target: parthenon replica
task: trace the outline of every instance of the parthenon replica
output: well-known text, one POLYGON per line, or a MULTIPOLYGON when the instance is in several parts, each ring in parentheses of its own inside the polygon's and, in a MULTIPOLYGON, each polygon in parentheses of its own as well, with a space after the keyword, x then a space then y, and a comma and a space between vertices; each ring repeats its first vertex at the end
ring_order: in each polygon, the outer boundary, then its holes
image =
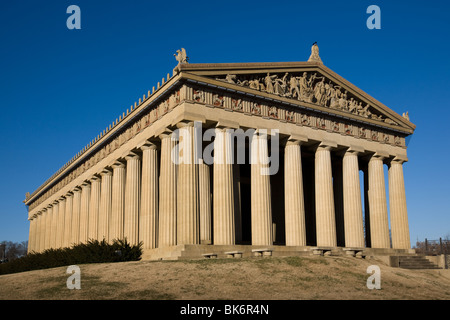
POLYGON ((190 63, 184 49, 178 50, 176 56, 178 64, 172 71, 31 194, 27 193, 24 202, 28 208, 29 232, 29 252, 41 252, 50 248, 68 247, 91 240, 126 239, 132 245, 142 242, 144 260, 258 255, 286 255, 341 252, 356 254, 366 251, 378 252, 411 252, 403 172, 403 163, 408 160, 405 138, 414 133, 415 125, 410 122, 408 114, 399 115, 325 66, 320 58, 318 46, 314 44, 307 62, 248 63, 190 63), (387 168, 389 181, 385 181, 384 164, 387 168))

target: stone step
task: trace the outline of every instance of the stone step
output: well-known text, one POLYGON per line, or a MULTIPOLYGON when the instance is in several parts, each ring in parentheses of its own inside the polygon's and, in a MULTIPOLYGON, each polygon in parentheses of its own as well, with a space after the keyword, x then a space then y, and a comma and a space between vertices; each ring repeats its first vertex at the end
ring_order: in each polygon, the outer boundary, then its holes
POLYGON ((422 256, 399 256, 399 266, 400 268, 411 269, 440 269, 439 267, 424 257, 422 256))

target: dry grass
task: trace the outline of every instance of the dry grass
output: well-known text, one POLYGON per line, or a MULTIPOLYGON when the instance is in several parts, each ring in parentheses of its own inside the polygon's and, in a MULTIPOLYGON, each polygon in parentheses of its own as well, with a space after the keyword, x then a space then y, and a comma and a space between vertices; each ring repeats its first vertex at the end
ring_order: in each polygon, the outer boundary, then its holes
POLYGON ((377 260, 361 259, 346 257, 312 257, 222 259, 182 261, 134 262, 80 265, 81 271, 81 290, 69 290, 66 286, 66 281, 69 276, 66 272, 66 267, 12 274, 0 276, 0 299, 19 300, 142 300, 282 300, 321 300, 325 299, 340 300, 414 300, 433 299, 450 300, 450 270, 408 270, 390 267, 377 260), (368 266, 375 264, 381 267, 381 290, 369 290, 365 284, 369 275, 366 271, 368 266))

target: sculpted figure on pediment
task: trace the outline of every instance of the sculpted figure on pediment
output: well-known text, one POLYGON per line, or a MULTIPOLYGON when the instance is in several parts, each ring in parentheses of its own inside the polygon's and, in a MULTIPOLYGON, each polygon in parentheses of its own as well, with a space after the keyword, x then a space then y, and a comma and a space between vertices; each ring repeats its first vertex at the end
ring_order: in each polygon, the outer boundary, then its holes
POLYGON ((268 72, 264 80, 265 86, 265 92, 273 94, 274 92, 274 87, 273 82, 277 77, 277 75, 273 75, 271 76, 268 72))
POLYGON ((300 90, 299 81, 300 77, 296 77, 292 75, 290 78, 289 83, 289 91, 288 93, 290 97, 295 98, 300 98, 301 94, 300 95, 300 90))
POLYGON ((280 80, 279 78, 275 79, 274 84, 274 93, 281 96, 284 96, 287 88, 287 79, 288 73, 284 73, 286 74, 280 80))
POLYGON ((316 100, 316 103, 322 105, 324 104, 325 92, 325 88, 324 77, 322 77, 322 80, 316 83, 314 89, 314 96, 316 100))
POLYGON ((398 125, 396 122, 389 118, 385 118, 387 119, 384 119, 384 122, 389 124, 398 125))
POLYGON ((299 92, 300 90, 299 100, 307 102, 312 102, 313 92, 312 88, 312 84, 314 80, 316 75, 314 74, 308 78, 307 72, 304 72, 302 76, 299 79, 299 92))

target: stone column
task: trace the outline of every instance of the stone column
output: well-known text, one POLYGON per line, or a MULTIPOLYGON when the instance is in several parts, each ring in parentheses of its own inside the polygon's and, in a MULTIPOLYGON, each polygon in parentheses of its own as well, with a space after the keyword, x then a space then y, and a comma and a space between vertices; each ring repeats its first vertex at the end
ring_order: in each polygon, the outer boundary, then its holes
POLYGON ((53 205, 49 205, 47 206, 46 219, 45 238, 45 249, 50 249, 52 245, 51 241, 52 237, 52 229, 53 209, 53 205))
POLYGON ((268 147, 267 134, 262 134, 255 132, 252 138, 251 147, 251 223, 252 245, 273 245, 273 233, 271 199, 271 191, 269 170, 268 161, 268 147))
POLYGON ((43 252, 46 248, 46 229, 47 211, 48 211, 47 208, 44 208, 41 212, 40 230, 39 245, 39 252, 43 252))
POLYGON ((368 194, 370 217, 370 224, 371 246, 373 248, 390 248, 389 229, 388 215, 387 206, 385 184, 383 165, 383 161, 384 157, 375 153, 370 159, 368 165, 368 194))
POLYGON ((389 196, 390 210, 391 226, 392 248, 397 249, 410 249, 410 238, 405 191, 403 169, 403 160, 395 158, 390 162, 388 174, 389 179, 389 196))
POLYGON ((289 140, 286 145, 285 150, 285 164, 284 168, 285 178, 285 222, 286 244, 288 246, 306 246, 306 236, 305 213, 302 170, 301 149, 301 141, 297 140, 289 140))
POLYGON ((112 206, 110 227, 109 231, 110 237, 110 241, 121 239, 123 241, 124 215, 125 189, 125 166, 122 162, 117 162, 113 165, 112 194, 112 206))
POLYGON ((177 166, 175 161, 172 160, 172 151, 176 156, 178 147, 176 140, 172 137, 170 131, 160 135, 161 143, 160 179, 159 182, 159 218, 158 247, 163 247, 176 245, 177 241, 177 228, 176 226, 177 220, 177 166))
POLYGON ((124 222, 124 238, 128 241, 130 245, 137 245, 139 242, 139 216, 140 194, 141 161, 139 155, 131 153, 125 158, 127 162, 126 167, 125 201, 124 222))
POLYGON ((91 191, 91 184, 87 181, 86 181, 82 184, 81 197, 80 220, 80 230, 79 241, 82 243, 87 243, 88 239, 88 234, 89 212, 89 207, 91 191))
POLYGON ((316 221, 316 230, 317 246, 336 247, 337 245, 335 214, 332 174, 331 160, 331 156, 330 152, 331 146, 321 143, 317 149, 315 155, 315 177, 316 221))
POLYGON ((34 244, 32 250, 35 252, 40 252, 40 233, 41 217, 41 211, 40 211, 38 212, 37 212, 35 220, 35 225, 34 244))
POLYGON ((51 226, 51 233, 50 244, 50 248, 56 248, 57 228, 57 224, 59 216, 59 208, 58 201, 54 201, 53 204, 53 208, 51 226))
POLYGON ((344 218, 345 247, 364 247, 364 232, 361 193, 358 160, 358 152, 352 149, 350 149, 345 152, 343 159, 343 196, 344 218))
POLYGON ((159 197, 158 188, 158 152, 155 144, 149 142, 141 147, 142 153, 142 179, 141 202, 141 207, 139 219, 139 241, 143 241, 143 249, 152 249, 158 247, 158 195, 159 197))
POLYGON ((71 247, 72 245, 72 229, 73 207, 73 192, 69 192, 65 195, 66 199, 66 207, 65 211, 64 228, 63 247, 71 247))
POLYGON ((66 198, 64 197, 60 197, 58 201, 58 207, 59 205, 58 214, 59 216, 57 226, 56 248, 60 248, 64 247, 64 230, 65 216, 66 202, 66 198))
POLYGON ((213 180, 213 198, 214 244, 219 245, 235 245, 235 224, 233 172, 233 139, 232 132, 225 128, 215 128, 214 153, 213 180))
POLYGON ((200 159, 199 168, 199 185, 200 225, 200 244, 212 244, 211 221, 211 190, 210 171, 210 167, 201 160, 200 159))
POLYGON ((98 235, 99 241, 103 240, 108 241, 112 240, 109 236, 109 228, 111 219, 112 205, 112 172, 108 169, 104 169, 101 173, 101 190, 99 210, 98 227, 98 235))
POLYGON ((98 238, 99 209, 101 192, 101 180, 99 176, 95 175, 90 179, 91 187, 91 191, 89 208, 88 231, 88 239, 93 240, 103 240, 98 238))
POLYGON ((200 244, 199 230, 198 177, 198 160, 196 146, 195 128, 192 122, 182 122, 178 124, 179 132, 179 160, 177 176, 177 244, 200 244))
POLYGON ((72 245, 76 245, 80 243, 80 220, 81 198, 81 188, 77 186, 73 191, 73 208, 71 235, 71 243, 72 245))
POLYGON ((36 215, 33 215, 29 221, 30 221, 29 230, 29 237, 28 244, 27 253, 31 253, 34 249, 35 243, 35 233, 36 219, 36 215))

